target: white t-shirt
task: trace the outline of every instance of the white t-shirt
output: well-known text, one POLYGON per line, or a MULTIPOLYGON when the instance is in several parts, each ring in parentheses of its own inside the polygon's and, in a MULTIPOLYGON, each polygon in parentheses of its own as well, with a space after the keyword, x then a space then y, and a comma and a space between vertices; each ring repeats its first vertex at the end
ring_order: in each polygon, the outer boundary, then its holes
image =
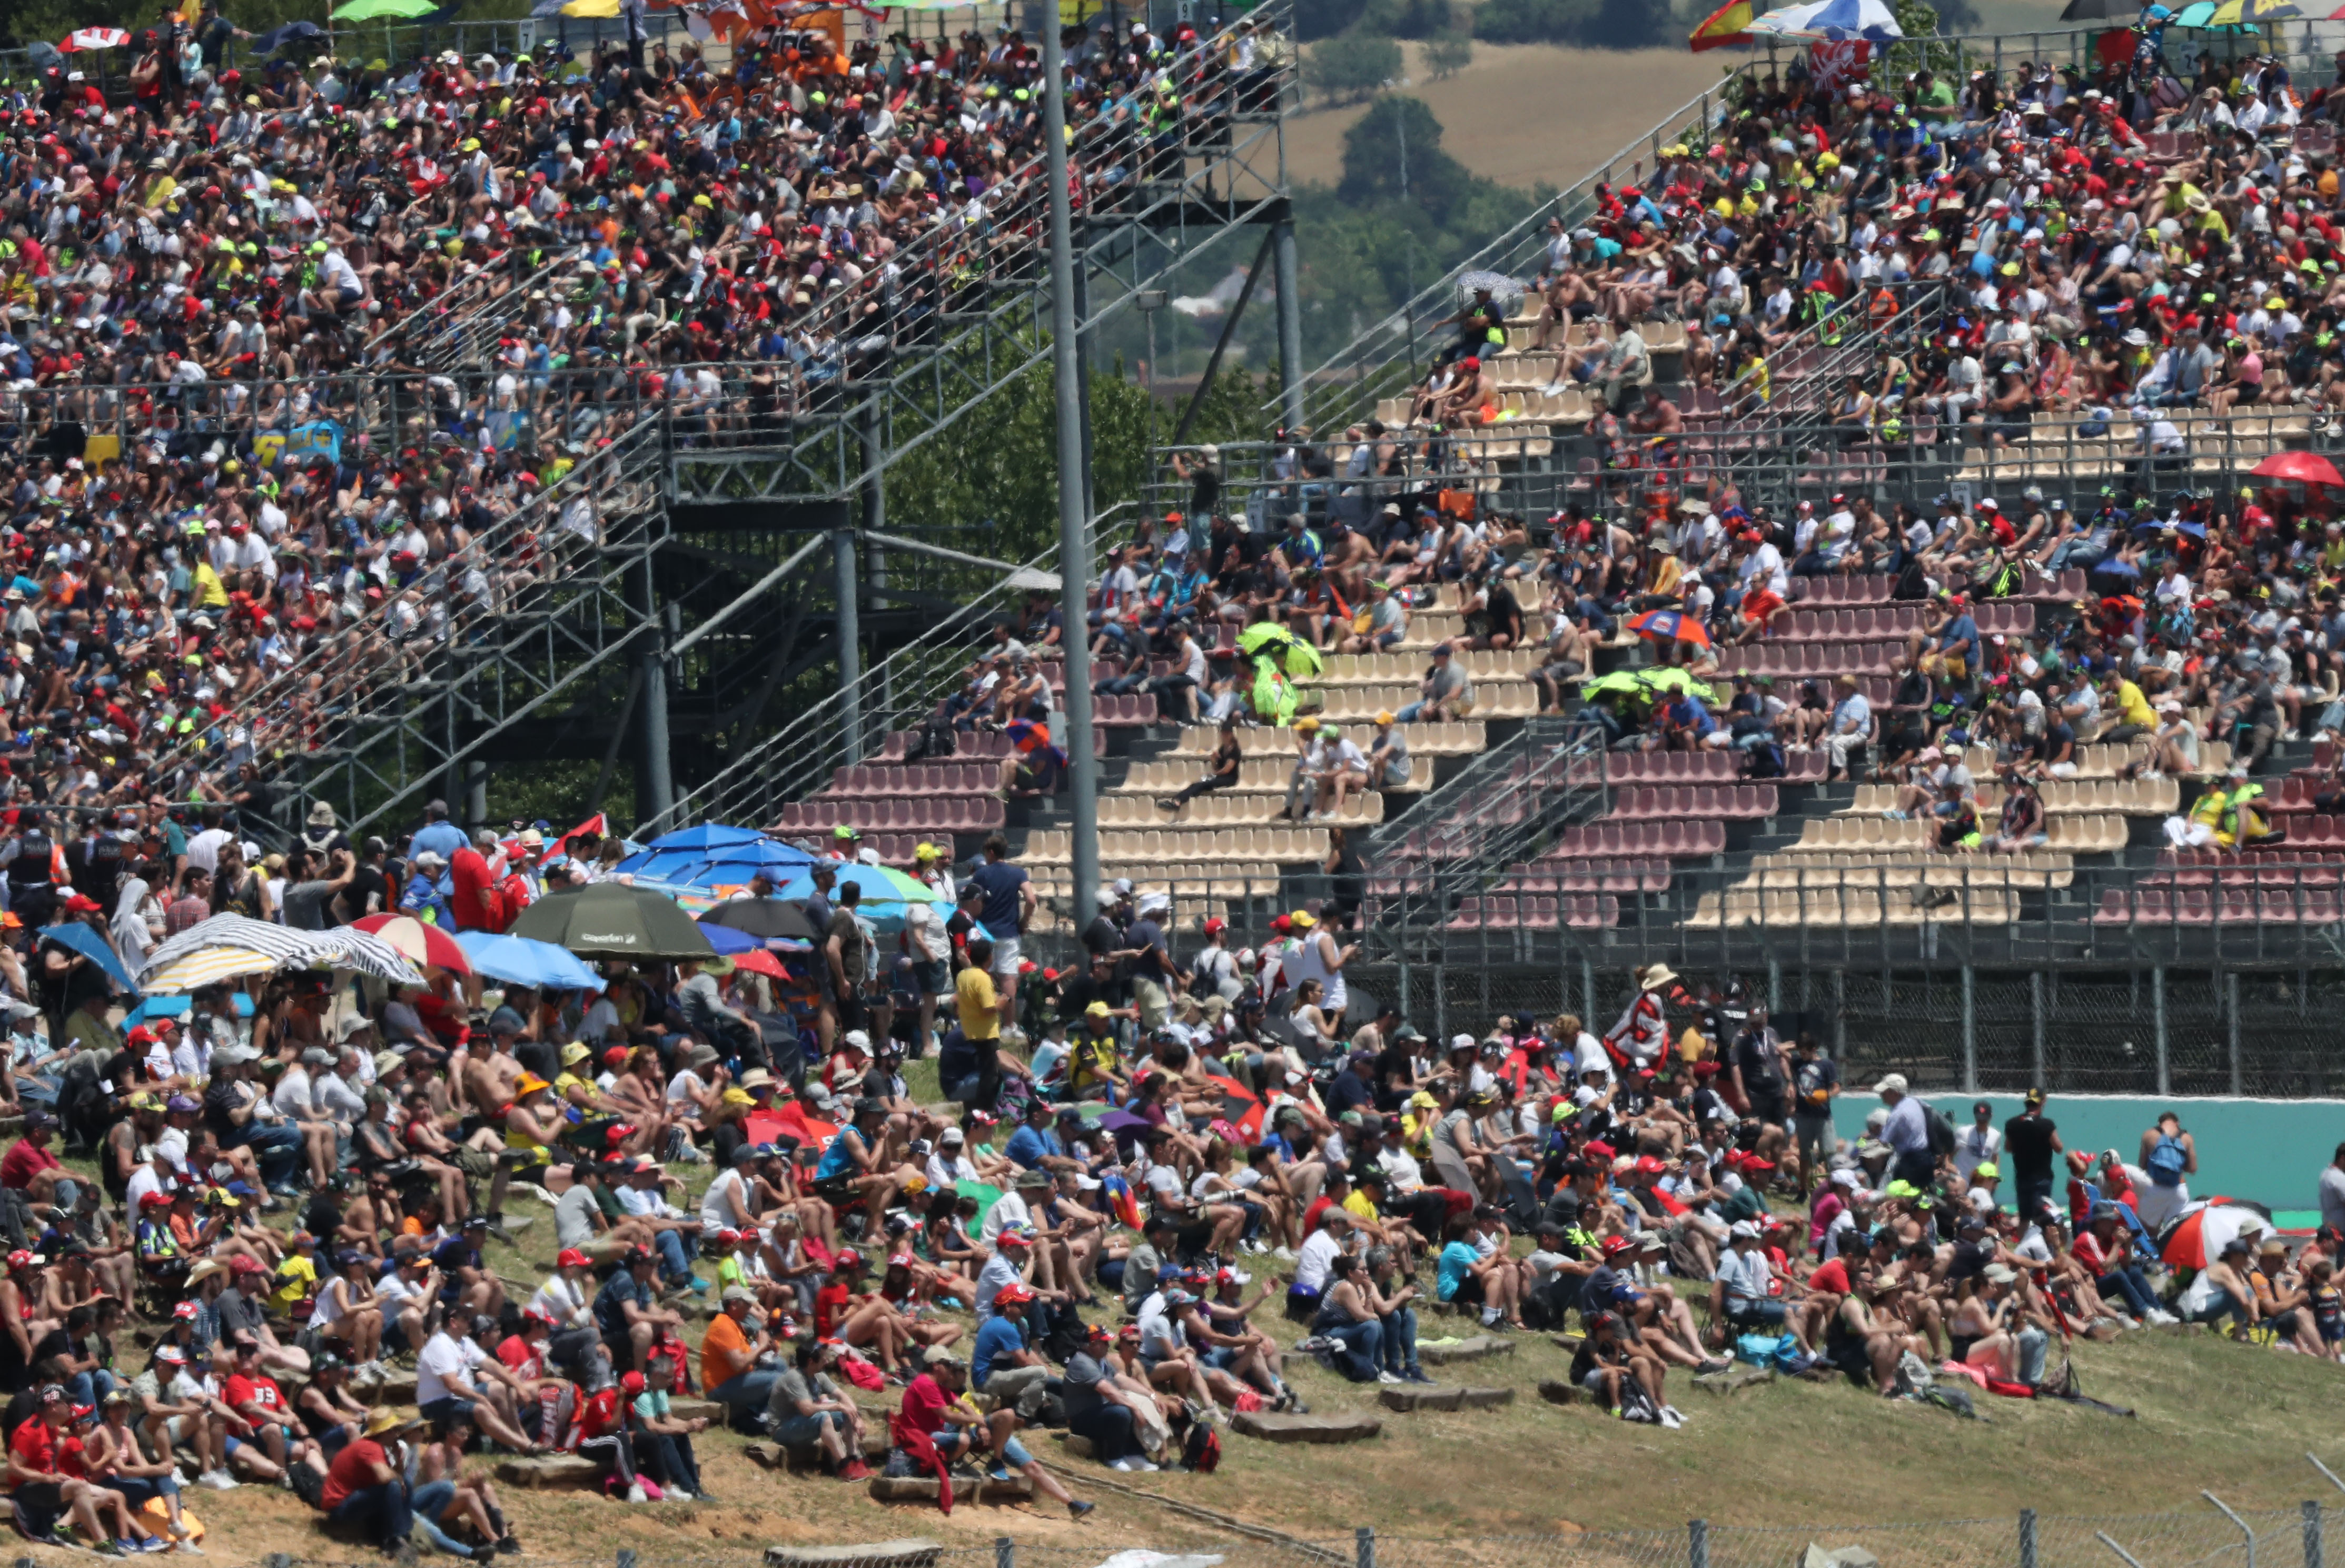
POLYGON ((1335 1259, 1342 1249, 1332 1231, 1323 1228, 1307 1239, 1297 1253, 1295 1284, 1312 1291, 1324 1291, 1335 1259))
POLYGON ((981 1239, 990 1244, 995 1240, 1003 1226, 1012 1224, 1031 1224, 1031 1211, 1020 1196, 1012 1191, 1003 1193, 989 1211, 981 1227, 981 1239))
POLYGON ((1956 1134, 1955 1166, 1960 1176, 1966 1183, 1979 1164, 1998 1161, 2002 1146, 2002 1133, 1993 1127, 1982 1128, 1974 1123, 1961 1128, 1956 1134))
POLYGON ((745 1218, 752 1208, 746 1181, 738 1168, 728 1168, 713 1180, 704 1195, 700 1210, 700 1218, 705 1232, 724 1229, 738 1229, 754 1222, 745 1218))
POLYGON ((557 1273, 545 1280, 530 1300, 529 1309, 549 1317, 563 1327, 583 1327, 592 1321, 591 1300, 583 1286, 571 1282, 557 1273))
POLYGON ((446 1380, 452 1377, 470 1381, 468 1371, 486 1360, 486 1354, 470 1341, 455 1339, 443 1330, 429 1339, 417 1358, 418 1406, 426 1406, 442 1398, 459 1397, 449 1388, 446 1380))

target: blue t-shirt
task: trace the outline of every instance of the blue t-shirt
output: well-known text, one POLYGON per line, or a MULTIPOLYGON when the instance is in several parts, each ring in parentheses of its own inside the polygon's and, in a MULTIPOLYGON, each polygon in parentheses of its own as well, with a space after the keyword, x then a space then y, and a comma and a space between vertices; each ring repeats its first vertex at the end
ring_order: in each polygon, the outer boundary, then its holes
POLYGON ((980 1326, 975 1336, 971 1361, 971 1387, 981 1391, 996 1360, 1022 1350, 1025 1343, 1021 1324, 998 1314, 986 1319, 980 1326))
POLYGON ((1438 1259, 1436 1298, 1445 1302, 1454 1300, 1462 1282, 1468 1278, 1470 1270, 1480 1261, 1480 1254, 1473 1245, 1462 1240, 1453 1240, 1445 1246, 1438 1259))
POLYGON ((1037 1168, 1044 1157, 1063 1157, 1065 1149, 1054 1133, 1028 1125, 1020 1127, 1010 1138, 1004 1148, 1005 1157, 1022 1168, 1037 1168))
POLYGON ((1030 881, 1026 870, 1006 862, 988 862, 972 870, 968 880, 984 891, 985 898, 980 916, 981 923, 1000 940, 1017 936, 1021 914, 1020 890, 1030 881))

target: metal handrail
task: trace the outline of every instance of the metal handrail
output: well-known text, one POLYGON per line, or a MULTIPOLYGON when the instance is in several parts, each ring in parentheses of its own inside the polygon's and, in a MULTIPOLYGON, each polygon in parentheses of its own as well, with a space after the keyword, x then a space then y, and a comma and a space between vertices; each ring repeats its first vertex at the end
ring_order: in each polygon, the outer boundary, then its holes
MULTIPOLYGON (((723 820, 756 799, 762 817, 770 804, 814 793, 829 782, 831 746, 843 744, 845 692, 836 692, 802 711, 780 730, 732 759, 722 771, 676 798, 669 811, 637 826, 641 837, 693 822, 723 820)), ((972 641, 990 626, 992 613, 1057 570, 1059 551, 1054 543, 900 649, 897 649, 865 673, 858 694, 868 734, 886 734, 905 717, 926 715, 947 693, 942 688, 949 670, 956 679, 972 641)), ((1126 501, 1107 510, 1092 521, 1093 537, 1102 537, 1139 515, 1138 502, 1126 501)))
MULTIPOLYGON (((1704 136, 1711 123, 1716 88, 1698 95, 1658 122, 1655 130, 1635 138, 1576 183, 1534 207, 1516 223, 1327 359, 1305 378, 1305 425, 1317 431, 1357 422, 1365 389, 1367 408, 1385 391, 1376 378, 1396 363, 1414 364, 1421 357, 1419 323, 1439 319, 1445 301, 1455 303, 1457 278, 1472 270, 1520 271, 1526 257, 1537 258, 1547 220, 1558 217, 1568 228, 1584 211, 1595 186, 1610 183, 1615 167, 1649 146, 1655 149, 1694 113, 1704 136)), ((1275 399, 1261 407, 1266 420, 1281 419, 1284 402, 1275 399)))

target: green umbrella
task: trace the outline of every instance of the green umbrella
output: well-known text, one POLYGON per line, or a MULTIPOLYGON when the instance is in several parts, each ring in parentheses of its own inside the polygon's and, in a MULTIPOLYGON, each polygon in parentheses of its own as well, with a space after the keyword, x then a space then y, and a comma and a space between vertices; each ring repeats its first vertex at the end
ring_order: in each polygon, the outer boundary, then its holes
POLYGON ((1002 1189, 974 1179, 964 1179, 956 1181, 955 1186, 958 1196, 974 1199, 979 1206, 978 1223, 981 1225, 985 1218, 1002 1195, 1002 1189))
POLYGON ((1650 689, 1639 677, 1642 673, 1634 671, 1619 671, 1584 683, 1581 687, 1582 696, 1591 698, 1610 695, 1649 695, 1650 689))
POLYGON ((351 4, 331 13, 331 19, 338 22, 359 22, 385 17, 411 18, 427 15, 441 8, 438 0, 352 0, 351 4))
POLYGON ((1685 692, 1704 702, 1713 701, 1713 690, 1708 685, 1693 679, 1686 670, 1678 666, 1663 666, 1637 672, 1653 690, 1660 692, 1685 692))
POLYGON ((557 945, 582 957, 640 961, 715 957, 715 950, 702 928, 664 894, 623 884, 603 882, 580 891, 552 895, 524 909, 508 934, 557 945))

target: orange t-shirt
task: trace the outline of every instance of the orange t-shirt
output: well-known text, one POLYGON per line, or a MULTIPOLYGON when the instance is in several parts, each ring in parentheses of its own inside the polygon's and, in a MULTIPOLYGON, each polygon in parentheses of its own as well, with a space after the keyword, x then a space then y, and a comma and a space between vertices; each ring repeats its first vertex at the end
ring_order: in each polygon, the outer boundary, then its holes
POLYGON ((700 1377, 704 1388, 715 1388, 748 1369, 752 1360, 747 1340, 742 1330, 729 1314, 721 1312, 711 1322, 701 1344, 700 1377))

